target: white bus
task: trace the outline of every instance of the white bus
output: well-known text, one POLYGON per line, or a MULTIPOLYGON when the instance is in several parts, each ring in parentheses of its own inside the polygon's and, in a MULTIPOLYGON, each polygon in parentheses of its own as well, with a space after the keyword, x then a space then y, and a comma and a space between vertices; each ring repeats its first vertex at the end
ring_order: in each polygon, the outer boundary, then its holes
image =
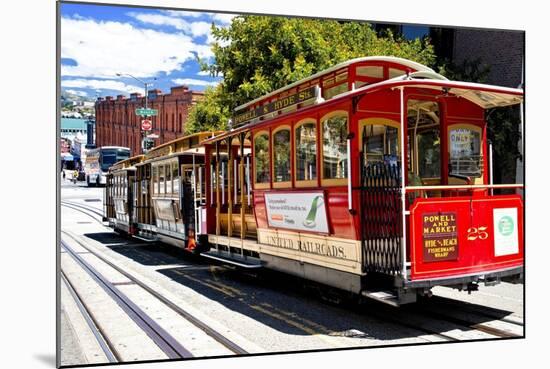
POLYGON ((123 160, 130 158, 130 149, 126 147, 112 146, 106 146, 93 149, 87 151, 84 166, 86 181, 88 186, 97 185, 106 185, 106 175, 110 167, 117 162, 123 160))

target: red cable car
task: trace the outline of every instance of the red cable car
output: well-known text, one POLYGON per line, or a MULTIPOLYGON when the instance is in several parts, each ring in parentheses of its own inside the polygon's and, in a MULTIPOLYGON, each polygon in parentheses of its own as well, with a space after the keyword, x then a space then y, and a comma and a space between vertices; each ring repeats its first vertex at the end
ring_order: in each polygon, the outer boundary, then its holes
POLYGON ((523 185, 493 185, 485 113, 487 109, 520 104, 523 98, 523 90, 479 84, 451 81, 418 63, 394 57, 366 57, 347 61, 238 107, 235 111, 231 130, 204 141, 205 150, 206 226, 202 231, 209 244, 201 243, 202 255, 248 268, 267 267, 393 304, 414 302, 418 294, 428 294, 431 287, 440 285, 475 291, 478 283, 494 284, 505 278, 518 281, 523 276, 523 198, 514 192, 523 185))
POLYGON ((393 57, 365 57, 342 63, 238 107, 235 111, 231 130, 223 133, 201 133, 174 140, 111 168, 105 199, 106 217, 114 228, 146 240, 161 240, 201 255, 246 268, 269 268, 395 305, 414 302, 418 295, 430 294, 431 287, 440 285, 471 291, 481 283, 491 285, 503 280, 518 281, 523 278, 524 245, 523 200, 517 191, 524 186, 492 184, 491 148, 487 140, 486 110, 522 103, 523 90, 479 84, 451 81, 418 63, 393 57))

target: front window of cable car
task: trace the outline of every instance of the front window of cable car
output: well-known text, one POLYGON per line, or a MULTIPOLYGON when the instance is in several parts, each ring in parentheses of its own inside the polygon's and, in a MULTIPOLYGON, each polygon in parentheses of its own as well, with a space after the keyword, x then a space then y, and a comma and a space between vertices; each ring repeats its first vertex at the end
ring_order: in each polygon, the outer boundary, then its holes
POLYGON ((430 129, 417 134, 418 160, 418 173, 421 178, 440 178, 440 144, 439 129, 430 129))
POLYGON ((413 164, 409 172, 409 182, 427 184, 439 184, 441 179, 441 167, 440 114, 438 102, 426 100, 416 100, 412 99, 408 101, 408 111, 407 115, 408 123, 408 135, 413 138, 409 140, 409 157, 413 164), (410 147, 411 143, 414 147, 410 147))
POLYGON ((382 162, 391 165, 397 165, 399 160, 398 153, 399 142, 398 139, 398 129, 392 126, 379 124, 367 124, 364 129, 364 149, 366 153, 366 157, 367 163, 371 163, 382 162))
POLYGON ((451 127, 449 131, 449 173, 453 175, 458 175, 470 177, 481 177, 482 173, 481 152, 481 135, 479 129, 476 129, 468 127, 451 127))

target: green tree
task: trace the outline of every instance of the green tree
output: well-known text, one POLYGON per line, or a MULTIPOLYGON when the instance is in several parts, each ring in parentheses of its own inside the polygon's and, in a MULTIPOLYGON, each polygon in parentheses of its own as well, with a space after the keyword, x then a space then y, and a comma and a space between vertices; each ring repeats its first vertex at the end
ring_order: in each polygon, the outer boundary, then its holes
POLYGON ((223 81, 216 87, 206 92, 204 100, 198 103, 190 113, 186 131, 190 133, 205 129, 219 128, 223 129, 234 108, 256 98, 346 60, 359 57, 380 55, 402 57, 430 66, 436 62, 433 48, 427 39, 405 40, 389 32, 380 38, 368 23, 266 16, 240 16, 233 19, 231 25, 226 28, 212 26, 214 60, 212 64, 202 63, 203 70, 208 70, 213 75, 223 75, 223 81))

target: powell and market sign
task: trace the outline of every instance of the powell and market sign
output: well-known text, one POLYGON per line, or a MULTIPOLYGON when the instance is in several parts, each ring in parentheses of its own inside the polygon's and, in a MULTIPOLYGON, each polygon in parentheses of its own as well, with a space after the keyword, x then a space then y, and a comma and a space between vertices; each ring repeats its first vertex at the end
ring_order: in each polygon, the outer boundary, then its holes
POLYGON ((252 110, 248 110, 247 108, 236 111, 234 117, 234 125, 237 126, 241 125, 246 122, 264 115, 296 105, 317 97, 317 86, 313 86, 303 90, 302 90, 294 94, 283 97, 277 100, 258 107, 252 110))

